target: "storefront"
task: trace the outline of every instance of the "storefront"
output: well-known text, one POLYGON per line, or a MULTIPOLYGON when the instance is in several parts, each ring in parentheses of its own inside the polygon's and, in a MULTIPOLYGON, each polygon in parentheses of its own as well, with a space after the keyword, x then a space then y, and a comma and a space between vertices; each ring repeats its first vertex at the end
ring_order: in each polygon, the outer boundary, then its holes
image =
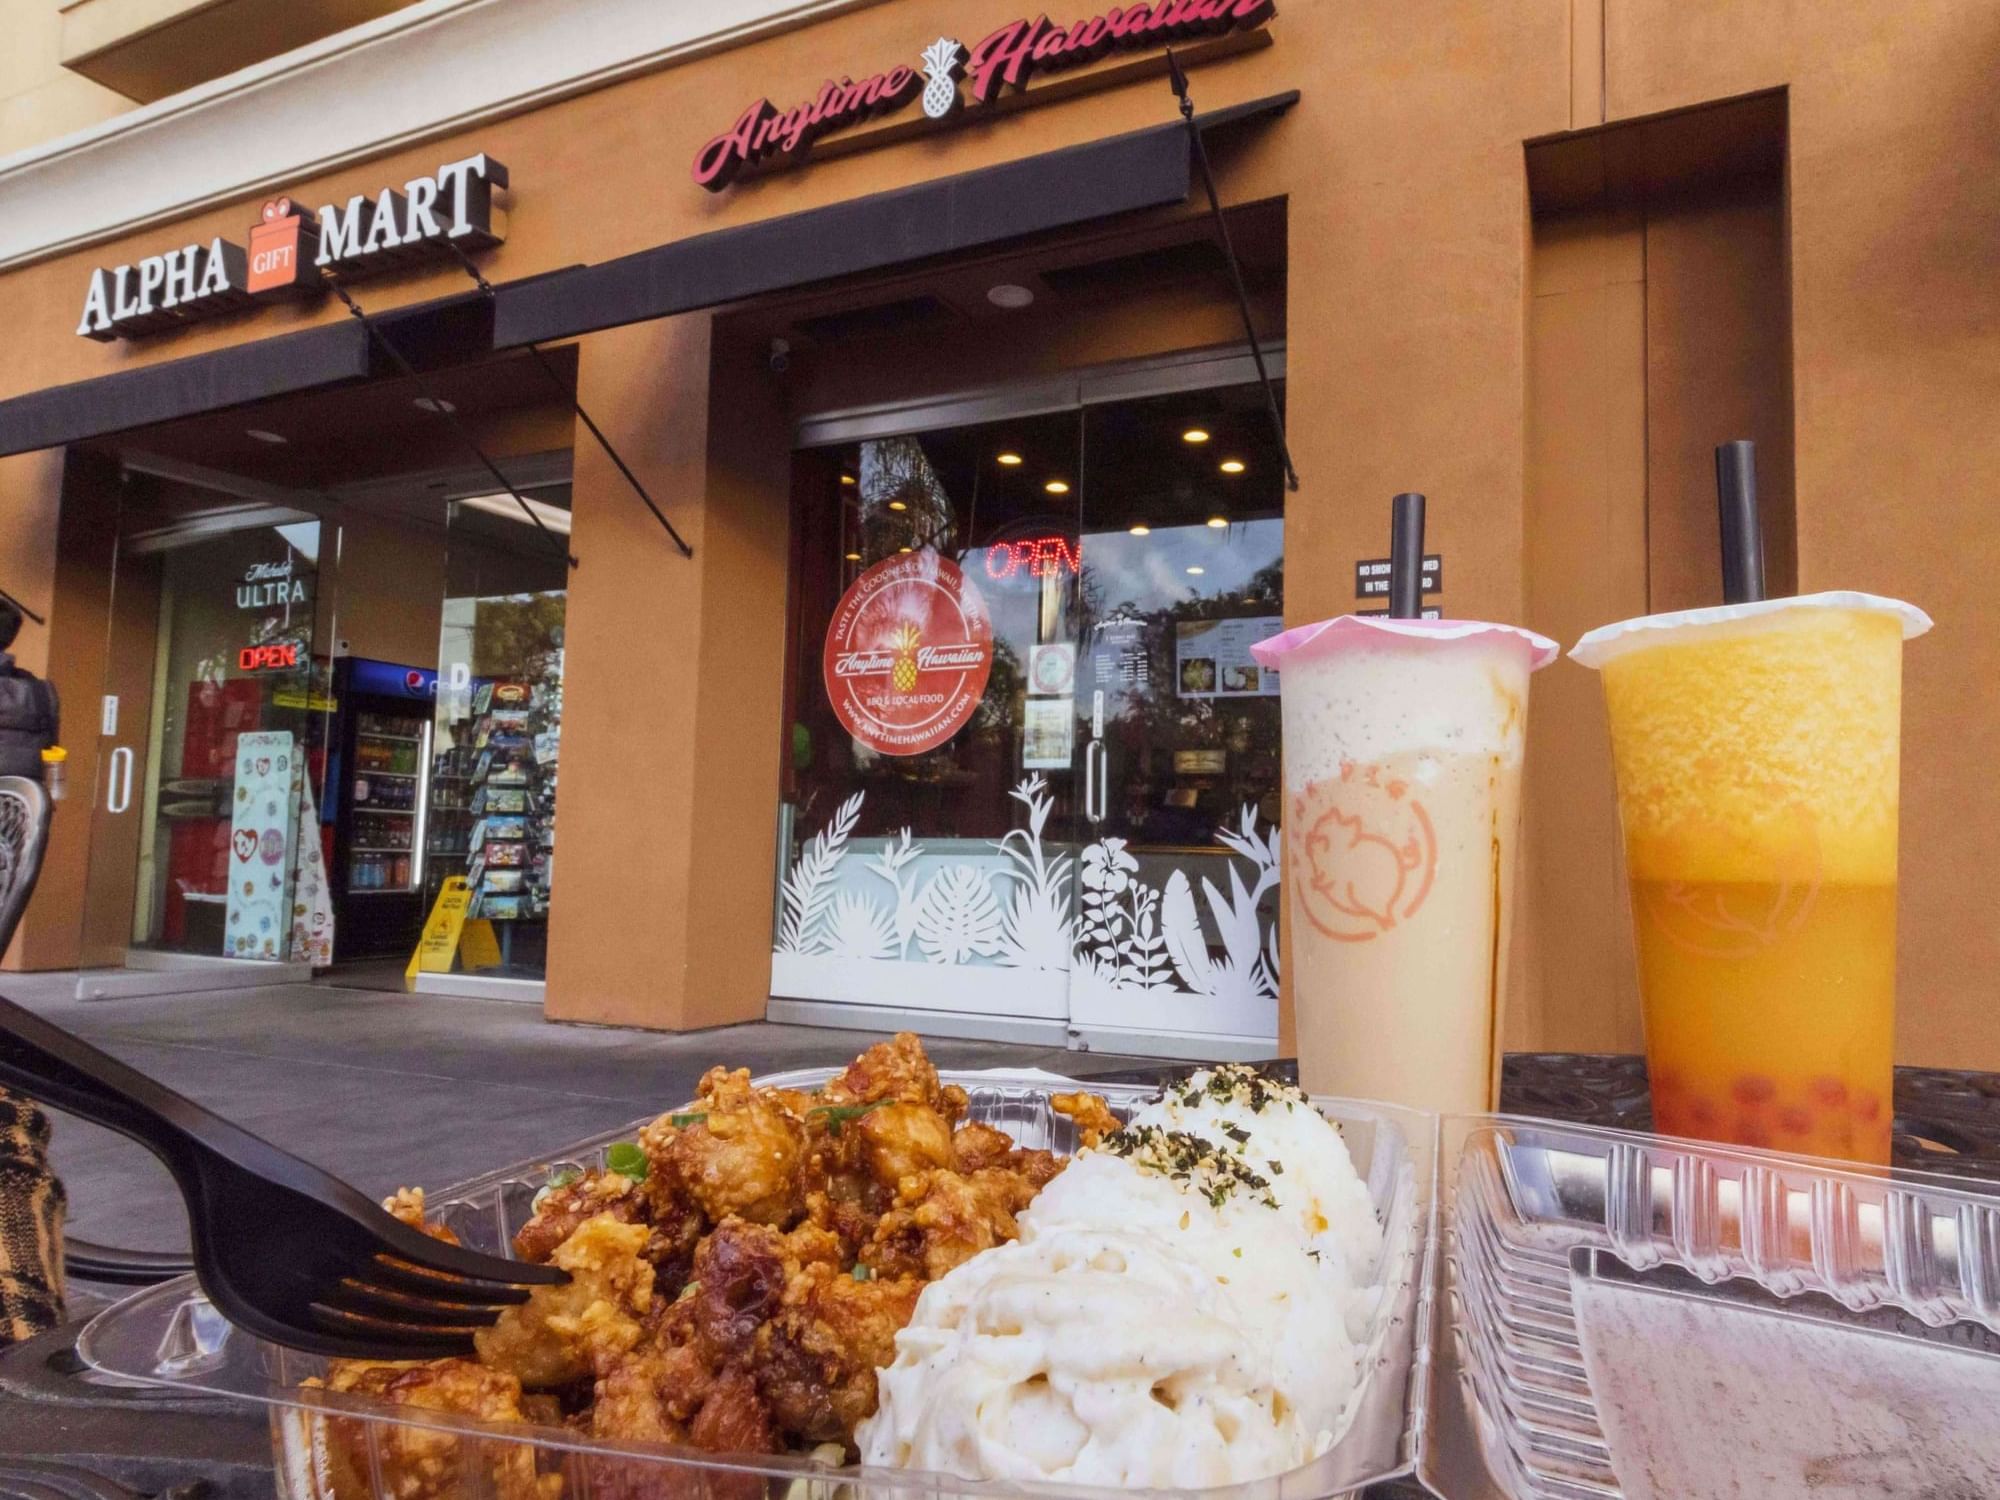
MULTIPOLYGON (((1738 0, 1709 5, 1160 1, 1052 23, 996 3, 752 4, 729 34, 595 0, 562 17, 475 6, 227 97, 0 172, 0 311, 16 356, 0 368, 0 583, 51 617, 21 648, 64 689, 73 785, 15 961, 130 994, 318 964, 318 912, 337 960, 408 961, 449 880, 466 881, 445 957, 420 986, 541 1000, 550 1018, 687 1029, 760 1016, 1209 1055, 1268 1053, 1285 1035, 1277 683, 1247 653, 1280 625, 1371 605, 1392 492, 1429 494, 1438 609, 1574 637, 1602 621, 1719 596, 1709 451, 1727 437, 1758 440, 1774 588, 1861 587, 1922 602, 1941 626, 1906 681, 1904 1059, 2000 1064, 1984 1013, 2000 954, 1974 893, 2000 810, 1967 796, 2000 709, 1962 684, 2000 651, 1978 570, 1938 560, 1992 551, 1994 246, 1977 17, 1904 17, 1895 28, 1738 0), (421 103, 453 41, 482 60, 487 93, 421 103), (1185 67, 1230 249, 1168 85, 1167 47, 1185 67), (81 201, 63 181, 110 169, 136 185, 130 208, 81 201), (59 198, 84 224, 37 228, 59 198)), ((1511 1046, 1636 1047, 1637 1007, 1597 684, 1560 667, 1535 683, 1511 1046)))

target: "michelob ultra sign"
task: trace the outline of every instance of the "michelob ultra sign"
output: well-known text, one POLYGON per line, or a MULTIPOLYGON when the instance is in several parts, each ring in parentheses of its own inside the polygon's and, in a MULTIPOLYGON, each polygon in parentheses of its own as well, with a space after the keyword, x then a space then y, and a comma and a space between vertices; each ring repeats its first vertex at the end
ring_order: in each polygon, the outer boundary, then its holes
POLYGON ((77 334, 102 342, 145 335, 274 297, 301 295, 324 289, 328 273, 348 279, 452 245, 468 251, 490 247, 505 240, 505 217, 494 196, 509 184, 506 166, 483 153, 440 166, 435 174, 305 213, 284 196, 267 202, 245 248, 220 237, 92 273, 77 334))

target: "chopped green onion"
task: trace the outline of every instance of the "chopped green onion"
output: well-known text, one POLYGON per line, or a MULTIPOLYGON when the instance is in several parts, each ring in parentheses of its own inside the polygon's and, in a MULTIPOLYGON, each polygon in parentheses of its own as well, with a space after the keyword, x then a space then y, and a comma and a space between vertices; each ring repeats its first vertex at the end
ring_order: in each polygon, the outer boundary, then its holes
POLYGON ((873 1273, 871 1268, 864 1264, 857 1262, 852 1273, 853 1279, 858 1282, 867 1282, 873 1279, 873 1273))
POLYGON ((687 1300, 695 1295, 700 1287, 700 1283, 698 1279, 686 1282, 674 1300, 678 1302, 687 1300))
POLYGON ((636 1182, 643 1182, 647 1178, 649 1167, 648 1159, 641 1147, 631 1142, 618 1142, 609 1147, 606 1153, 606 1166, 609 1171, 625 1176, 636 1182))
POLYGON ((825 1115, 829 1136, 839 1136, 843 1124, 847 1121, 859 1118, 892 1102, 888 1100, 879 1100, 868 1103, 817 1107, 807 1113, 811 1115, 825 1115))
POLYGON ((547 1180, 547 1186, 552 1189, 559 1189, 567 1187, 579 1181, 583 1174, 580 1168, 572 1166, 559 1169, 551 1173, 547 1180))
POLYGON ((708 1116, 706 1111, 671 1114, 667 1118, 670 1125, 678 1129, 683 1129, 706 1120, 708 1116))

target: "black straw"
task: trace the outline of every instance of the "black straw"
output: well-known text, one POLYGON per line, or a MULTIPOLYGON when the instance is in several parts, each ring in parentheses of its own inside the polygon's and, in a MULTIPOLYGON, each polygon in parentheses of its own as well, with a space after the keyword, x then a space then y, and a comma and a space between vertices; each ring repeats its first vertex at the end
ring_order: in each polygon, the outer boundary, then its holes
POLYGON ((1413 619, 1422 616, 1422 578, 1426 499, 1422 493, 1404 492, 1392 499, 1392 526, 1388 612, 1391 617, 1413 619))
POLYGON ((1719 445, 1715 450, 1724 598, 1727 605, 1757 602, 1766 598, 1761 530, 1756 489, 1755 443, 1741 438, 1719 445))

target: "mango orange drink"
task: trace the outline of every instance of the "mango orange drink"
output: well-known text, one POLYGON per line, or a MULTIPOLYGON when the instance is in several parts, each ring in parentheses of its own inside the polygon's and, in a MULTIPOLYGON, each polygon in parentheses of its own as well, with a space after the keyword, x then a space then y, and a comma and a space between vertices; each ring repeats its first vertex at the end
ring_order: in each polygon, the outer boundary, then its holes
POLYGON ((1833 593, 1649 617, 1593 631, 1570 654, 1603 673, 1635 926, 1655 1126, 1664 1133, 1885 1164, 1889 1160, 1893 1070, 1901 643, 1929 627, 1929 618, 1909 605, 1861 594, 1833 593))

